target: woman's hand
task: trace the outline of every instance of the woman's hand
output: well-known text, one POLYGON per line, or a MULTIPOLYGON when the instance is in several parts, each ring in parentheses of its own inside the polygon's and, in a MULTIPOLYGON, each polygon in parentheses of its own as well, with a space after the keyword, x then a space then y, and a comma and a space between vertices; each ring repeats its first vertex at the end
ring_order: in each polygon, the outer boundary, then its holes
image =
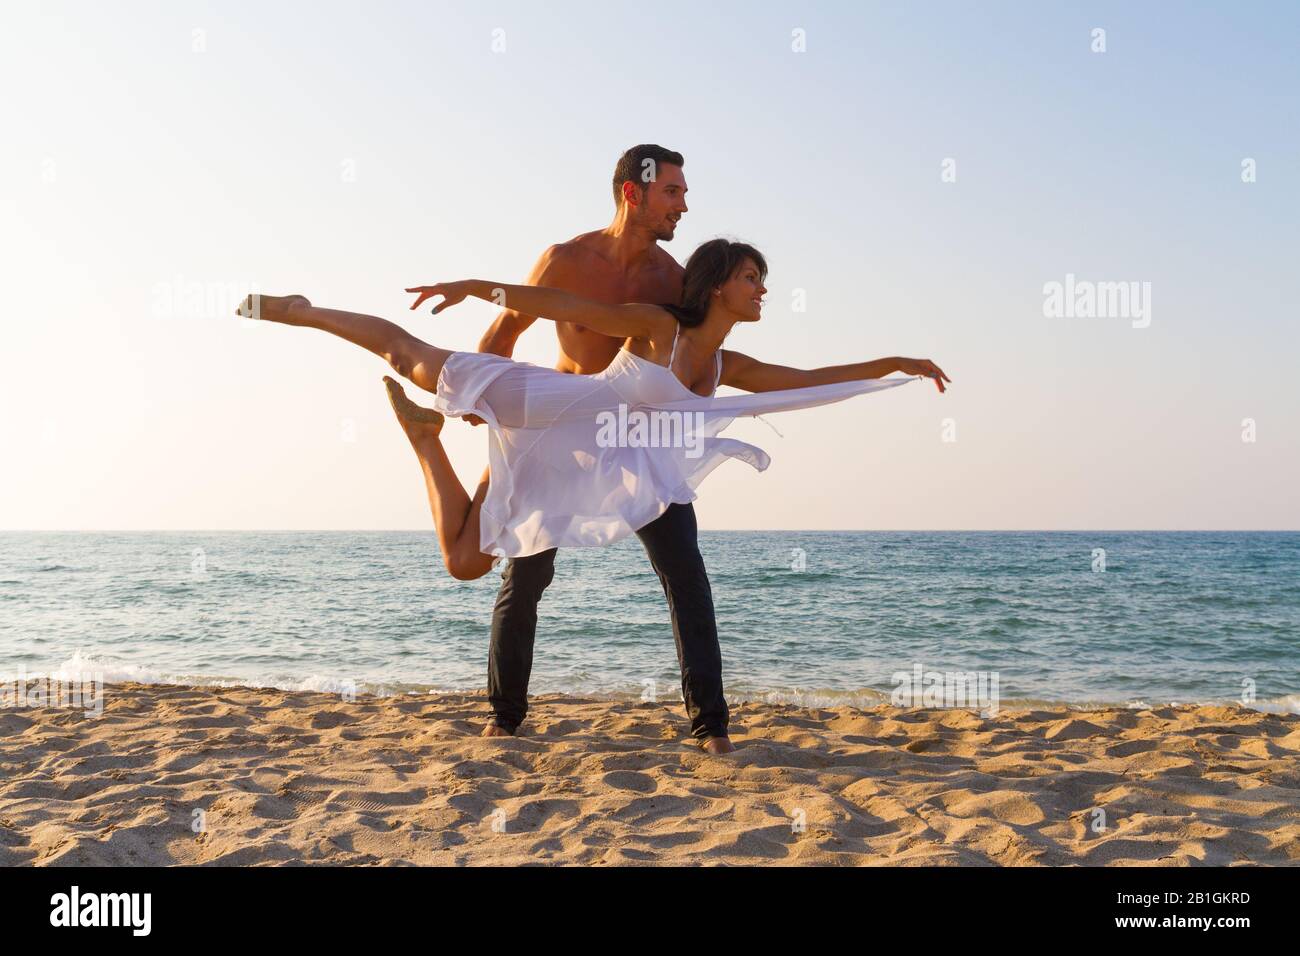
POLYGON ((944 381, 951 382, 944 372, 934 363, 927 359, 899 358, 899 371, 911 375, 918 375, 932 378, 935 382, 938 389, 941 393, 946 391, 944 381))
POLYGON ((444 300, 432 309, 432 314, 436 314, 464 300, 470 293, 470 279, 460 281, 407 288, 405 292, 417 294, 417 299, 410 307, 413 311, 427 300, 435 296, 442 296, 444 300))

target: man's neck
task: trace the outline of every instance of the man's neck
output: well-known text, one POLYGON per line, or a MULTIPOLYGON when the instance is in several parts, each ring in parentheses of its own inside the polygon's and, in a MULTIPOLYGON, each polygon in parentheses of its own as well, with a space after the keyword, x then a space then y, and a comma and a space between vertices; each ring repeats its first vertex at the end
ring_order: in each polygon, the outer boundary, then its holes
POLYGON ((626 270, 633 268, 645 262, 657 247, 657 238, 651 231, 632 223, 627 214, 627 207, 622 205, 608 227, 601 231, 606 240, 606 254, 622 268, 626 270))

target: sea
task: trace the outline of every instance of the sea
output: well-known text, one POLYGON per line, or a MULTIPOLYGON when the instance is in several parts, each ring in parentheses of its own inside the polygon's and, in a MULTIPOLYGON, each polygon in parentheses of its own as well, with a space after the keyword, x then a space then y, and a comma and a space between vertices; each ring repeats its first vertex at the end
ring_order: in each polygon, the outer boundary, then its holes
MULTIPOLYGON (((1001 706, 1232 703, 1278 712, 1300 712, 1300 532, 957 532, 705 531, 699 540, 713 588, 728 699, 820 707, 888 704, 919 675, 974 674, 993 677, 1001 706)), ((474 582, 456 582, 443 569, 433 532, 0 532, 0 680, 57 676, 214 686, 248 686, 383 695, 484 689, 490 621, 500 570, 474 582)), ((540 610, 530 692, 617 699, 680 700, 680 679, 665 594, 635 538, 608 548, 563 550, 540 610)))

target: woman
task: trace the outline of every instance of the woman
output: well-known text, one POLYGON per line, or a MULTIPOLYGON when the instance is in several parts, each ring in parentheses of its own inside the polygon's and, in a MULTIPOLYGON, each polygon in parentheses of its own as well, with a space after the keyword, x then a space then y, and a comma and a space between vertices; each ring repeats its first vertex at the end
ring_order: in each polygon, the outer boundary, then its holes
POLYGON ((726 458, 740 458, 762 471, 769 461, 761 449, 718 435, 735 417, 821 405, 914 380, 881 378, 895 371, 933 378, 941 392, 948 377, 930 360, 894 358, 808 370, 766 364, 720 346, 735 324, 759 320, 767 266, 762 254, 745 244, 717 238, 701 245, 686 264, 682 305, 603 304, 553 289, 468 280, 412 288, 415 308, 439 295, 434 315, 472 295, 547 320, 571 322, 627 341, 609 367, 596 375, 572 375, 484 353, 453 352, 421 341, 391 322, 375 317, 314 307, 303 296, 249 297, 239 314, 331 332, 385 358, 396 372, 435 395, 436 411, 415 405, 393 379, 385 377, 390 400, 422 466, 440 545, 448 571, 462 581, 482 577, 499 557, 520 557, 555 547, 606 545, 623 538, 658 517, 671 503, 692 501, 702 479, 726 458), (460 483, 438 438, 445 415, 482 417, 490 426, 489 480, 472 499, 460 483), (759 394, 715 397, 719 384, 759 394))

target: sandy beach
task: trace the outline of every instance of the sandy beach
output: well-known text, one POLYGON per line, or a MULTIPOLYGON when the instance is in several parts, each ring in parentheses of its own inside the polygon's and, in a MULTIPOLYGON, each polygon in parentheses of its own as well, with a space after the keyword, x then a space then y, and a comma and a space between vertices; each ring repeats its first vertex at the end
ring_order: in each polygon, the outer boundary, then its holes
POLYGON ((1294 864, 1300 860, 1300 717, 1225 707, 1005 709, 989 719, 961 710, 813 709, 750 703, 733 707, 734 755, 710 758, 691 744, 677 703, 614 702, 539 696, 521 737, 489 740, 477 736, 489 707, 481 694, 342 698, 319 693, 120 684, 106 687, 102 717, 67 708, 0 709, 0 865, 249 864, 434 864, 1191 865, 1294 864))

